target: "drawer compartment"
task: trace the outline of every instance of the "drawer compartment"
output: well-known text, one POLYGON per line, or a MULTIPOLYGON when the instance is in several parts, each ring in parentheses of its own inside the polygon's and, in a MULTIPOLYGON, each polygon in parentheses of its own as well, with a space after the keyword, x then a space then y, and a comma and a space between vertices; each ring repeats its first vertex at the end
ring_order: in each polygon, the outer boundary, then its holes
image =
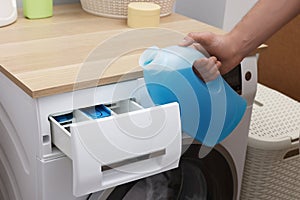
POLYGON ((106 117, 111 116, 111 112, 105 105, 101 104, 102 105, 99 105, 92 107, 85 108, 81 109, 82 112, 89 117, 93 119, 103 118, 106 117))
POLYGON ((73 161, 73 191, 74 195, 79 196, 111 187, 152 175, 177 167, 181 153, 181 130, 179 108, 177 102, 145 109, 137 103, 131 100, 124 100, 118 102, 86 108, 79 109, 74 111, 51 115, 49 118, 51 124, 52 142, 73 161))

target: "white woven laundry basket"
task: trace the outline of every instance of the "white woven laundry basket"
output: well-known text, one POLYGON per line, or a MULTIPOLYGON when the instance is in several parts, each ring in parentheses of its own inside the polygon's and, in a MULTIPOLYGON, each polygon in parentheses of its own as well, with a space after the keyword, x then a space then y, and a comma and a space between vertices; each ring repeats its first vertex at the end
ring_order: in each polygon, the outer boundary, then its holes
POLYGON ((82 8, 86 11, 93 14, 107 17, 116 18, 127 18, 128 3, 132 2, 152 2, 157 4, 161 6, 160 15, 161 17, 166 16, 172 13, 175 1, 176 0, 80 0, 82 8))
POLYGON ((299 145, 300 123, 300 103, 276 91, 259 84, 255 100, 250 127, 248 145, 241 194, 241 199, 246 200, 250 199, 257 200, 263 200, 267 199, 276 200, 300 200, 300 166, 299 145))

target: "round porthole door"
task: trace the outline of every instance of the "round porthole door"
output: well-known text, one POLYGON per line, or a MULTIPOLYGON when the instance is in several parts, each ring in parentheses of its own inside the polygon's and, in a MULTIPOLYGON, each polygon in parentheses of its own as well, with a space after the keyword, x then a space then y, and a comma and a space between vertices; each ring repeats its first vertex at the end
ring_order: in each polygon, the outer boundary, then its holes
POLYGON ((179 167, 175 169, 136 181, 121 185, 115 188, 110 194, 107 199, 110 200, 139 200, 143 199, 148 200, 226 200, 231 200, 235 198, 235 171, 224 154, 214 148, 208 155, 201 159, 198 157, 201 144, 191 144, 184 153, 181 158, 179 167))

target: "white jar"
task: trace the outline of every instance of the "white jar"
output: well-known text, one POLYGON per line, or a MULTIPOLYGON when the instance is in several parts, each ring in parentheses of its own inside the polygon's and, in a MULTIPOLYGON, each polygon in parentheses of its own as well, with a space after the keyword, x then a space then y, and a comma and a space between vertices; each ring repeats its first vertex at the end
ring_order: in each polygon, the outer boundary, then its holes
POLYGON ((0 0, 0 27, 8 25, 14 22, 17 18, 17 11, 16 0, 0 0))

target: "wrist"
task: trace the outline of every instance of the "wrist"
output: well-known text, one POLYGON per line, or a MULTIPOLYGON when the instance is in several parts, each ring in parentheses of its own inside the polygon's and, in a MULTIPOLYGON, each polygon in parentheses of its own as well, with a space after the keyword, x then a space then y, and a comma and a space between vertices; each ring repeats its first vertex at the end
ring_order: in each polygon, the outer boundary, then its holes
POLYGON ((232 58, 233 58, 240 61, 246 56, 247 56, 247 50, 245 48, 245 41, 240 36, 240 34, 236 34, 236 33, 231 31, 227 34, 226 35, 226 39, 229 44, 228 46, 232 48, 228 50, 231 52, 232 58))

